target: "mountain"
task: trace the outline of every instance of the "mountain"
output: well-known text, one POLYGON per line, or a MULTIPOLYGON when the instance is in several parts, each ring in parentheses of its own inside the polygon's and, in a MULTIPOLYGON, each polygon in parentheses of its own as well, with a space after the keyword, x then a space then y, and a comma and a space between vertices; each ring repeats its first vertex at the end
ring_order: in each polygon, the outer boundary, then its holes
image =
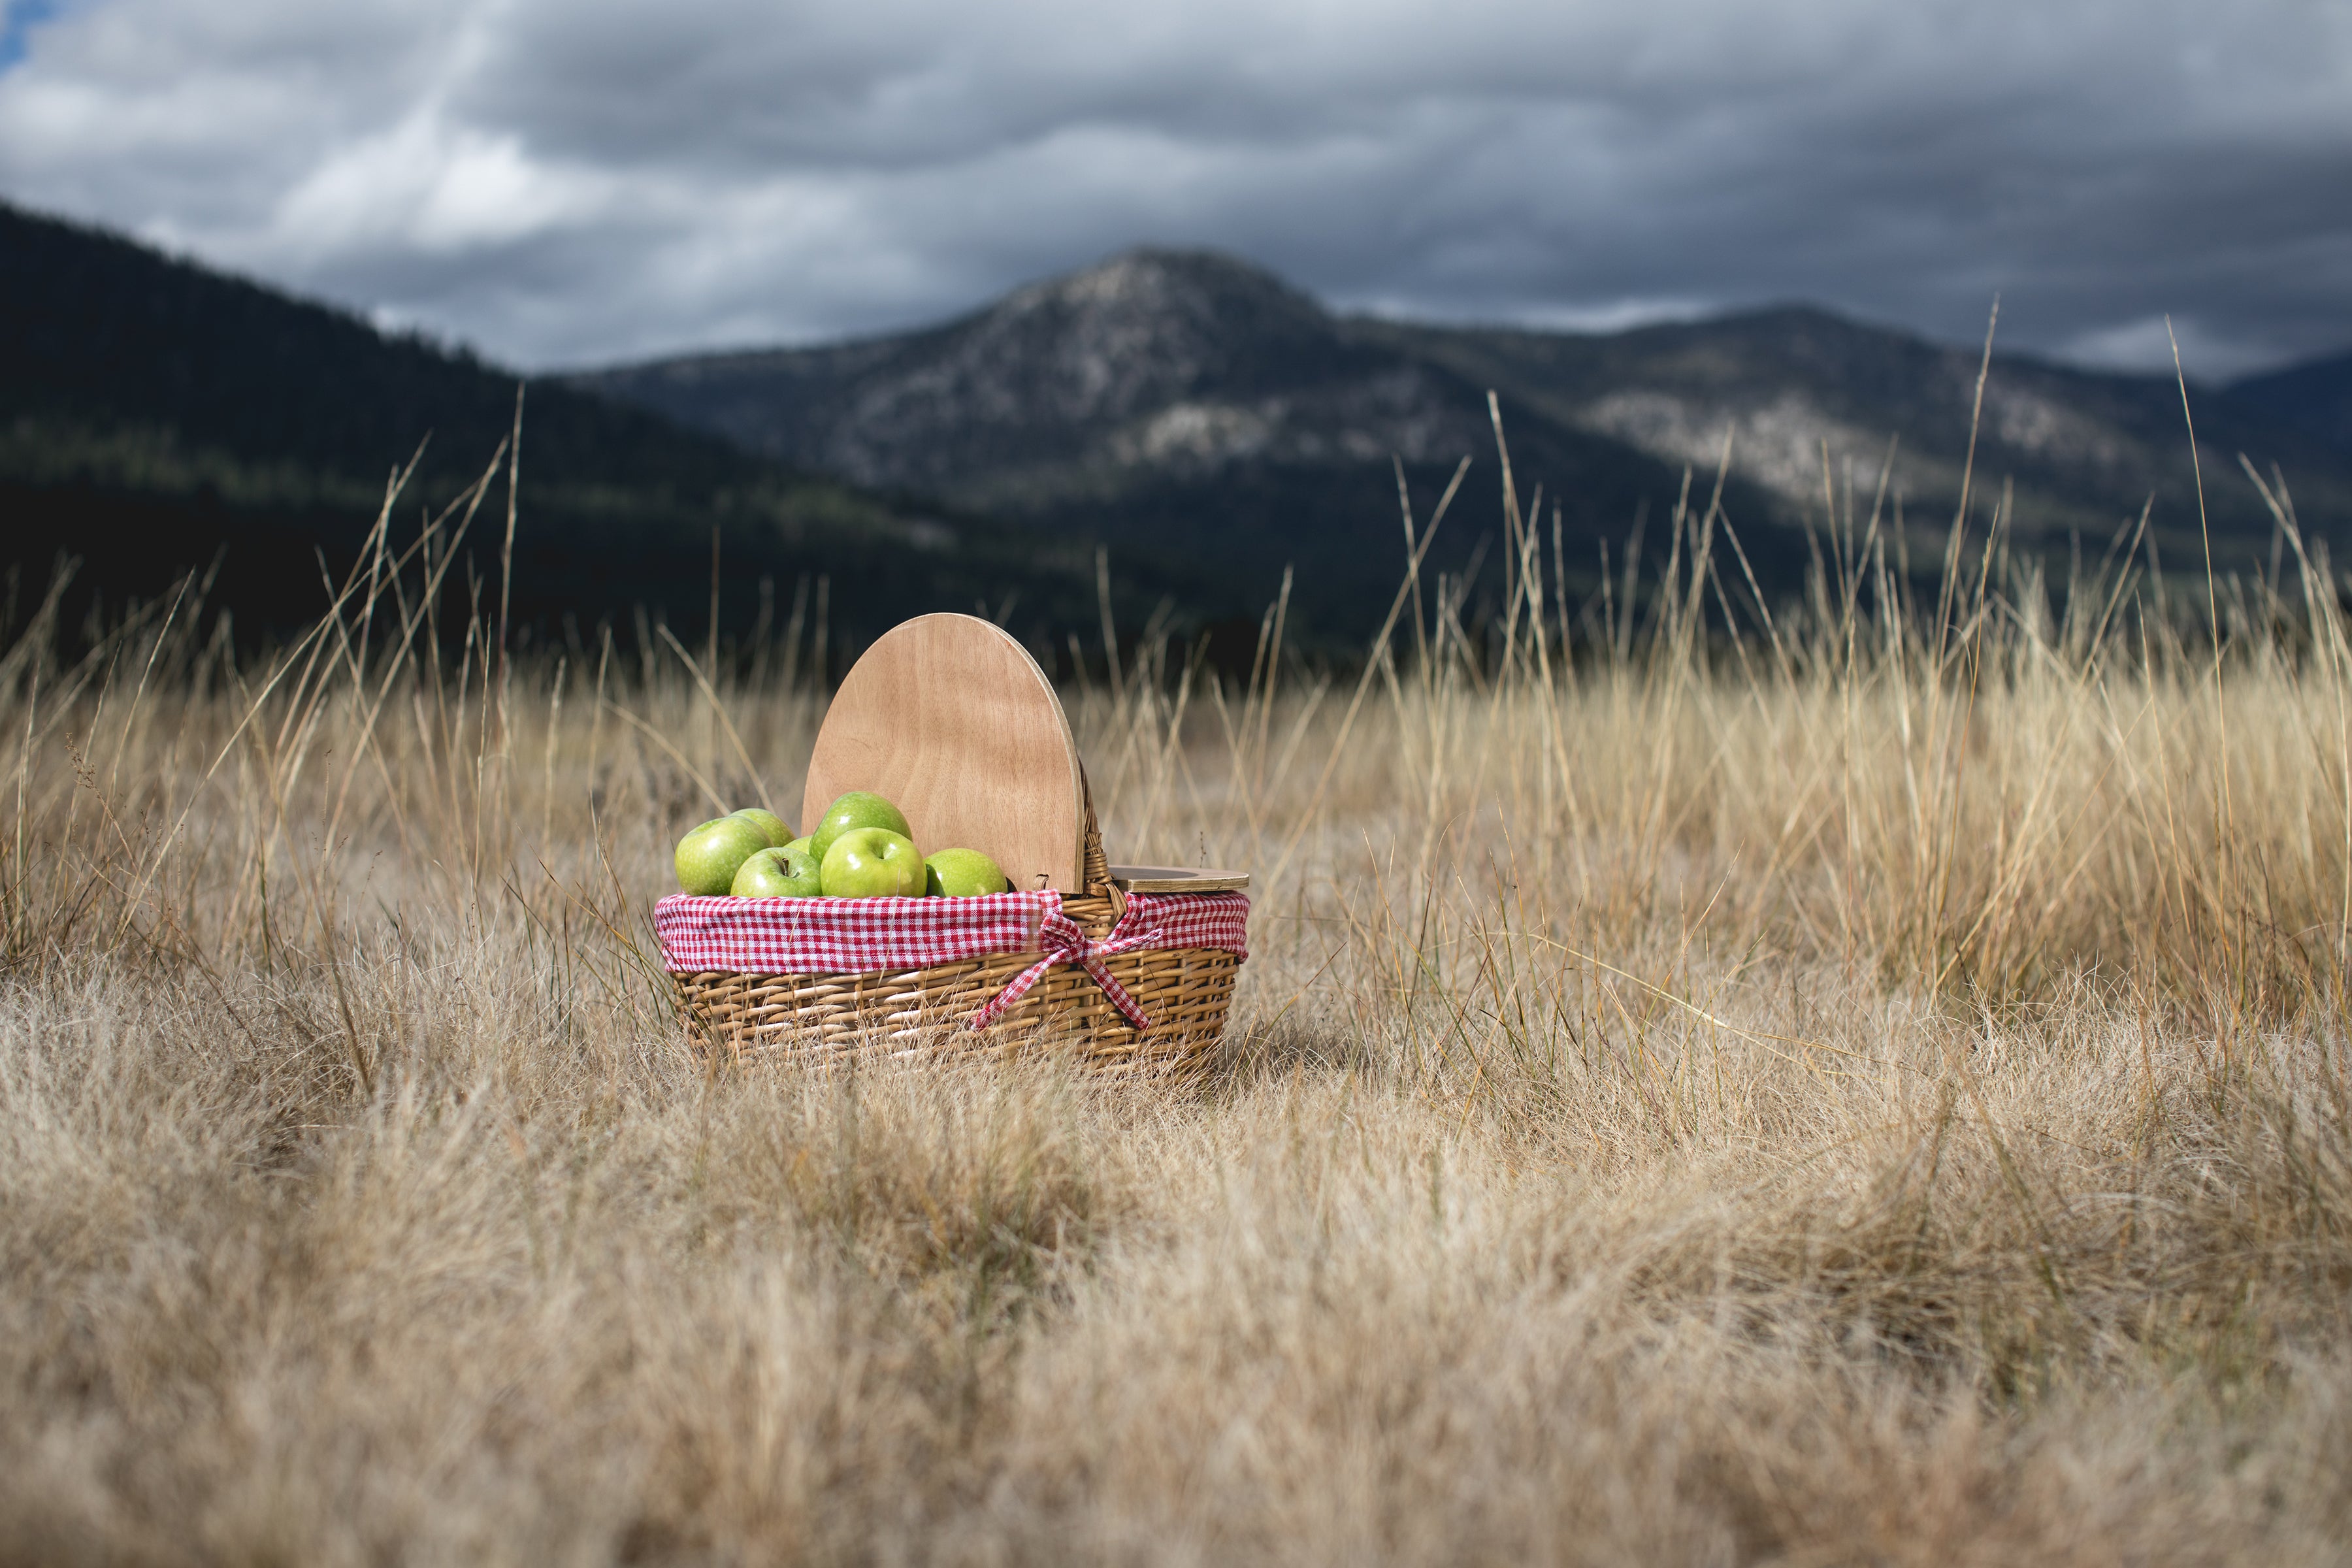
MULTIPOLYGON (((1403 556, 1389 454, 1404 460, 1425 505, 1458 456, 1475 455, 1484 470, 1438 555, 1457 565, 1497 516, 1486 391, 1500 395, 1519 492, 1559 502, 1571 591, 1593 584, 1602 541, 1622 542, 1639 513, 1664 514, 1692 468, 1700 491, 1710 489, 1727 429, 1734 438, 1726 506, 1770 592, 1794 586, 1811 552, 1801 530, 1822 518, 1823 471, 1866 517, 1883 465, 1916 560, 1934 561, 1961 491, 1979 354, 1800 307, 1607 334, 1447 327, 1340 316, 1263 270, 1212 253, 1142 250, 1020 290, 973 315, 924 331, 828 346, 695 356, 589 373, 573 384, 660 412, 778 458, 865 483, 929 493, 1112 544, 1122 559, 1201 566, 1199 591, 1264 601, 1285 562, 1297 562, 1307 626, 1355 634, 1383 612, 1403 556)), ((1989 376, 1975 461, 1979 524, 2009 483, 2015 537, 2056 555, 2079 533, 2095 549, 2152 499, 2152 531, 2167 553, 2197 547, 2198 514, 2179 389, 2169 378, 2110 375, 2000 353, 1989 376)), ((2352 456, 2255 400, 2191 385, 2210 514, 2221 556, 2234 564, 2263 556, 2271 522, 2234 458, 2284 466, 2306 520, 2352 519, 2352 456)))
MULTIPOLYGON (((1275 595, 1286 563, 1298 566, 1295 604, 1302 631, 1351 639, 1376 626, 1400 578, 1405 552, 1390 454, 1405 462, 1423 521, 1459 457, 1476 454, 1485 464, 1432 554, 1433 567, 1460 567, 1498 524, 1494 444, 1482 384, 1365 325, 1334 318, 1314 300, 1264 272, 1214 254, 1146 251, 1018 292, 984 311, 929 331, 830 347, 707 356, 583 374, 572 384, 656 410, 784 461, 1036 521, 1058 533, 1110 542, 1116 559, 1185 582, 1187 601, 1207 613, 1252 614, 1275 595)), ((1681 469, 1616 438, 1515 413, 1508 431, 1525 496, 1545 477, 1580 571, 1643 510, 1672 506, 1681 469)), ((1733 485, 1733 504, 1748 516, 1764 507, 1744 482, 1733 485)))
MULTIPOLYGON (((739 629, 759 608, 761 586, 828 578, 837 645, 922 609, 990 607, 1041 651, 1095 624, 1094 546, 1111 546, 1120 613, 1131 626, 1163 602, 1182 626, 1231 624, 1244 641, 1294 563, 1296 636, 1337 650, 1358 645, 1386 608, 1405 557, 1390 455, 1403 461, 1422 522, 1459 456, 1478 463, 1431 558, 1433 572, 1489 563, 1478 593, 1493 591, 1497 484, 1486 392, 1499 394, 1522 498, 1541 490, 1546 537, 1556 509, 1570 592, 1595 588, 1602 549, 1670 510, 1690 468, 1704 494, 1729 429, 1734 464, 1724 501, 1769 594, 1793 590, 1811 554, 1802 529, 1820 519, 1822 460, 1865 512, 1887 450, 1915 562, 1935 560, 1966 458, 1977 353, 1799 308, 1603 335, 1445 327, 1337 315, 1266 272, 1215 254, 1144 250, 1023 289, 972 315, 918 332, 817 348, 709 355, 531 382, 526 404, 513 609, 531 635, 554 637, 645 605, 697 637, 709 595, 710 530, 721 532, 724 619, 739 629)), ((473 356, 177 260, 119 237, 0 205, 0 552, 18 615, 62 551, 84 560, 71 616, 161 592, 178 573, 226 552, 215 595, 249 637, 303 624, 322 604, 319 558, 340 571, 375 518, 385 474, 431 437, 396 519, 395 542, 473 479, 511 426, 518 377, 473 356)), ((2077 532, 2094 549, 2152 496, 2154 535, 2169 563, 2194 562, 2200 543, 2178 386, 2166 378, 2106 375, 2001 354, 1987 384, 1974 493, 1987 508, 2010 482, 2018 537, 2058 553, 2077 532)), ((2282 467, 2314 531, 2338 532, 2352 513, 2352 355, 2214 388, 2189 387, 2218 554, 2225 565, 2264 558, 2270 525, 2235 457, 2282 467)), ((495 523, 475 540, 477 571, 495 571, 495 523)))
MULTIPOLYGON (((161 593, 178 574, 226 552, 214 595, 250 635, 302 625, 323 606, 319 553, 340 572, 376 519, 387 473, 427 445, 395 520, 395 546, 477 476, 512 426, 519 377, 464 353, 376 330, 354 317, 169 258, 124 237, 0 206, 0 563, 16 574, 18 605, 37 593, 59 552, 82 558, 75 611, 161 593)), ((708 616, 713 526, 720 531, 723 616, 739 627, 757 612, 762 576, 775 582, 788 606, 797 580, 826 574, 835 638, 853 643, 919 609, 1013 605, 1022 631, 1042 646, 1096 618, 1091 552, 1016 525, 880 496, 834 478, 814 476, 644 410, 543 380, 531 383, 525 401, 513 597, 516 621, 547 637, 646 605, 693 637, 708 616)), ((477 570, 494 574, 505 513, 501 489, 475 536, 477 570)))
POLYGON ((2273 421, 2278 426, 2293 429, 2325 445, 2346 458, 2352 458, 2352 352, 2236 381, 2228 389, 2232 401, 2273 421))
MULTIPOLYGON (((1982 353, 1794 306, 1602 335, 1391 325, 1391 338, 1546 417, 1616 437, 1655 455, 1712 469, 1730 432, 1736 468, 1772 495, 1782 521, 1822 512, 1825 476, 1843 492, 1849 472, 1865 510, 1883 468, 1914 526, 1914 547, 1938 543, 1958 499, 1982 353)), ((2199 548, 2199 509, 2180 384, 2172 377, 2102 374, 2016 354, 1995 354, 1986 375, 1981 416, 1975 420, 1975 495, 1989 504, 2009 484, 2015 537, 2054 548, 2076 533, 2097 543, 2149 501, 2152 530, 2167 552, 2199 548)), ((2237 455, 2285 470, 2306 515, 2352 521, 2352 458, 2233 388, 2189 384, 2209 519, 2232 565, 2266 550, 2272 521, 2261 498, 2238 469, 2237 455)))

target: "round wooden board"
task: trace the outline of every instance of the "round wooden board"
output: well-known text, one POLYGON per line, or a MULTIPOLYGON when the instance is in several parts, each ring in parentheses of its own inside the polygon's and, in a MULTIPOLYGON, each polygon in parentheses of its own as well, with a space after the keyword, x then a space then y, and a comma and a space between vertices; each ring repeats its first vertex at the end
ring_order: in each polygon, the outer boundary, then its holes
POLYGON ((869 647, 845 677, 823 721, 809 764, 801 824, 809 832, 839 794, 867 790, 891 800, 908 817, 916 844, 925 854, 953 847, 975 848, 993 858, 1018 890, 1047 887, 1071 895, 1080 891, 1085 810, 1078 754, 1057 695, 1030 653, 1001 627, 973 616, 934 613, 900 624, 869 647))

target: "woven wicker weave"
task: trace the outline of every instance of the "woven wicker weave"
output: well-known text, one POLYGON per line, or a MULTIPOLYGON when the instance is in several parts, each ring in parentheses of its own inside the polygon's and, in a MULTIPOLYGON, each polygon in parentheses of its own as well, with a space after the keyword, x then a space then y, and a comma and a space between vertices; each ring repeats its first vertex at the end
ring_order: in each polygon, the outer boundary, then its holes
MULTIPOLYGON (((1240 964, 1235 953, 1215 949, 1145 949, 1111 955, 1102 962, 1151 1021, 1148 1031, 1132 1029, 1082 968, 1056 965, 989 1030, 976 1034, 964 1026, 970 1016, 1036 960, 1034 953, 1003 953, 919 969, 872 973, 775 975, 716 971, 672 975, 689 1042, 698 1054, 737 1057, 773 1050, 824 1060, 870 1048, 934 1050, 961 1055, 1063 1050, 1097 1070, 1187 1077, 1205 1067, 1222 1036, 1240 964)), ((1063 900, 1063 911, 1093 939, 1105 937, 1125 911, 1125 896, 1111 883, 1089 793, 1085 807, 1084 893, 1063 900)))

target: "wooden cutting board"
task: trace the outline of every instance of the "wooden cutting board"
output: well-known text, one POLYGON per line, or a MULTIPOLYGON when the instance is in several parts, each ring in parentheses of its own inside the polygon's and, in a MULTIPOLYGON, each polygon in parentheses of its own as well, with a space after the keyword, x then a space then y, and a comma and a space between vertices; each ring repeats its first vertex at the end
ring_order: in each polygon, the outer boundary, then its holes
POLYGON ((809 764, 801 826, 809 832, 835 797, 852 789, 879 793, 904 812, 922 853, 956 847, 978 849, 994 858, 1017 890, 1050 888, 1070 895, 1080 891, 1084 812, 1079 757, 1058 697, 1030 653, 1001 627, 970 616, 934 613, 900 624, 872 645, 847 673, 823 721, 809 764))

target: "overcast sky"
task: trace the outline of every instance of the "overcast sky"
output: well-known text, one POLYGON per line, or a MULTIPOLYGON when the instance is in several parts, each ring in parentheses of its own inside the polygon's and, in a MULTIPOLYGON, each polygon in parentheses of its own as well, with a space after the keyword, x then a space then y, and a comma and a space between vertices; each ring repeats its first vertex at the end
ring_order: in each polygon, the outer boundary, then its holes
POLYGON ((2169 311, 2193 373, 2216 375, 2352 345, 2352 0, 0 0, 0 192, 536 368, 890 330, 972 309, 1007 288, 1142 243, 1217 247, 1265 264, 1339 306, 1426 317, 1602 326, 1799 298, 1966 342, 2000 293, 2002 342, 2104 363, 2157 364, 2169 311))

